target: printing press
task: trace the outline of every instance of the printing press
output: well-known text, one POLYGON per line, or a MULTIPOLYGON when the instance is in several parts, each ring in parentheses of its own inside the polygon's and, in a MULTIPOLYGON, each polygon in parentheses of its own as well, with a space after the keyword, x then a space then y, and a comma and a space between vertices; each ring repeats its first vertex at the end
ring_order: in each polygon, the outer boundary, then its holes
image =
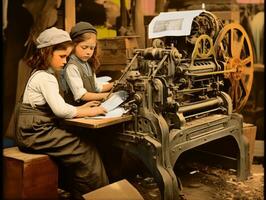
POLYGON ((249 174, 249 162, 248 143, 243 134, 243 120, 239 112, 244 106, 248 98, 251 89, 253 78, 253 53, 250 41, 245 30, 238 24, 233 23, 224 25, 221 20, 210 12, 201 10, 162 13, 153 18, 149 26, 149 37, 152 41, 152 46, 144 49, 135 49, 134 54, 112 91, 122 89, 128 91, 129 97, 124 106, 134 118, 130 121, 123 125, 123 131, 117 134, 115 143, 120 147, 128 151, 140 159, 149 170, 159 187, 162 200, 173 200, 180 199, 181 183, 174 173, 173 168, 177 160, 182 153, 201 145, 226 137, 231 137, 237 145, 239 150, 237 158, 237 175, 240 180, 246 179, 249 174))

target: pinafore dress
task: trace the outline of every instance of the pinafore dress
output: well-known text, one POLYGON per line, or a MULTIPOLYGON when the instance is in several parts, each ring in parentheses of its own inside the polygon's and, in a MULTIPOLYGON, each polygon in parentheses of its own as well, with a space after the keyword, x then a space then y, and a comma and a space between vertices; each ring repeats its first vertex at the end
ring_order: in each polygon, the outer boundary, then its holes
MULTIPOLYGON (((16 130, 16 136, 17 144, 21 151, 35 153, 47 154, 56 160, 59 164, 65 168, 71 169, 72 175, 70 186, 69 190, 73 195, 75 199, 82 199, 82 195, 95 189, 104 186, 108 184, 108 179, 103 164, 96 148, 88 141, 83 139, 73 132, 69 132, 60 127, 60 119, 58 119, 47 104, 33 108, 30 104, 22 104, 22 97, 17 107, 16 130)), ((33 74, 31 78, 35 75, 33 74)))

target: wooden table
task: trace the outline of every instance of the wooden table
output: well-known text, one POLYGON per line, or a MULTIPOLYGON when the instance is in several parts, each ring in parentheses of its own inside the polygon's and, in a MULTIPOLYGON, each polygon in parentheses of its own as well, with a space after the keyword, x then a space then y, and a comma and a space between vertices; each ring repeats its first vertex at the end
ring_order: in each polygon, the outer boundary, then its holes
POLYGON ((71 125, 83 127, 88 128, 94 128, 92 129, 100 128, 116 124, 132 120, 133 116, 131 115, 124 115, 126 116, 108 118, 97 119, 93 118, 80 118, 70 119, 66 119, 65 122, 67 125, 71 125))

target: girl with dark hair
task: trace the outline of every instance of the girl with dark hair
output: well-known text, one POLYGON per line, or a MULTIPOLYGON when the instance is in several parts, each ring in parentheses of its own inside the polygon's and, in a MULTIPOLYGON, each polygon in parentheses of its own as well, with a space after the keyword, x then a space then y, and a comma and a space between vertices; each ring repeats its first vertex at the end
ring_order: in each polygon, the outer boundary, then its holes
POLYGON ((80 106, 76 107, 66 103, 60 93, 60 88, 56 76, 57 72, 62 70, 67 61, 66 60, 72 50, 73 46, 70 36, 66 31, 53 27, 42 32, 37 39, 37 49, 35 54, 26 62, 34 69, 29 79, 25 88, 23 97, 18 109, 16 122, 16 139, 20 150, 26 152, 47 154, 56 160, 61 167, 65 170, 71 169, 71 177, 69 177, 71 187, 67 190, 72 193, 72 199, 83 199, 82 195, 100 187, 108 184, 108 179, 100 157, 96 148, 85 138, 79 136, 78 133, 71 131, 60 123, 60 118, 69 118, 89 116, 95 116, 106 112, 104 108, 95 105, 95 102, 90 102, 80 106))

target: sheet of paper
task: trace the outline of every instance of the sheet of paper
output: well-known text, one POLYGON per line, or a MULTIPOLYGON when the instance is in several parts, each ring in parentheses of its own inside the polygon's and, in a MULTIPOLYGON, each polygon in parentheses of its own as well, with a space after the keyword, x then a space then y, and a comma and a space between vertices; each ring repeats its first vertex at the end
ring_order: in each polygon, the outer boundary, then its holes
POLYGON ((103 106, 107 111, 108 112, 109 112, 113 110, 123 103, 128 97, 128 93, 125 91, 121 90, 121 91, 116 92, 111 95, 106 101, 101 104, 101 106, 103 106))
POLYGON ((100 76, 102 77, 97 77, 96 80, 98 83, 105 83, 109 82, 112 78, 108 76, 100 76))
POLYGON ((109 118, 116 117, 120 117, 125 113, 127 112, 124 108, 120 107, 118 107, 109 112, 104 115, 102 115, 91 117, 90 118, 98 119, 109 118))
POLYGON ((148 30, 148 35, 149 39, 162 37, 169 36, 183 36, 190 35, 192 22, 194 18, 204 11, 205 10, 194 10, 190 11, 184 11, 164 12, 160 13, 159 15, 153 18, 149 25, 148 30))

